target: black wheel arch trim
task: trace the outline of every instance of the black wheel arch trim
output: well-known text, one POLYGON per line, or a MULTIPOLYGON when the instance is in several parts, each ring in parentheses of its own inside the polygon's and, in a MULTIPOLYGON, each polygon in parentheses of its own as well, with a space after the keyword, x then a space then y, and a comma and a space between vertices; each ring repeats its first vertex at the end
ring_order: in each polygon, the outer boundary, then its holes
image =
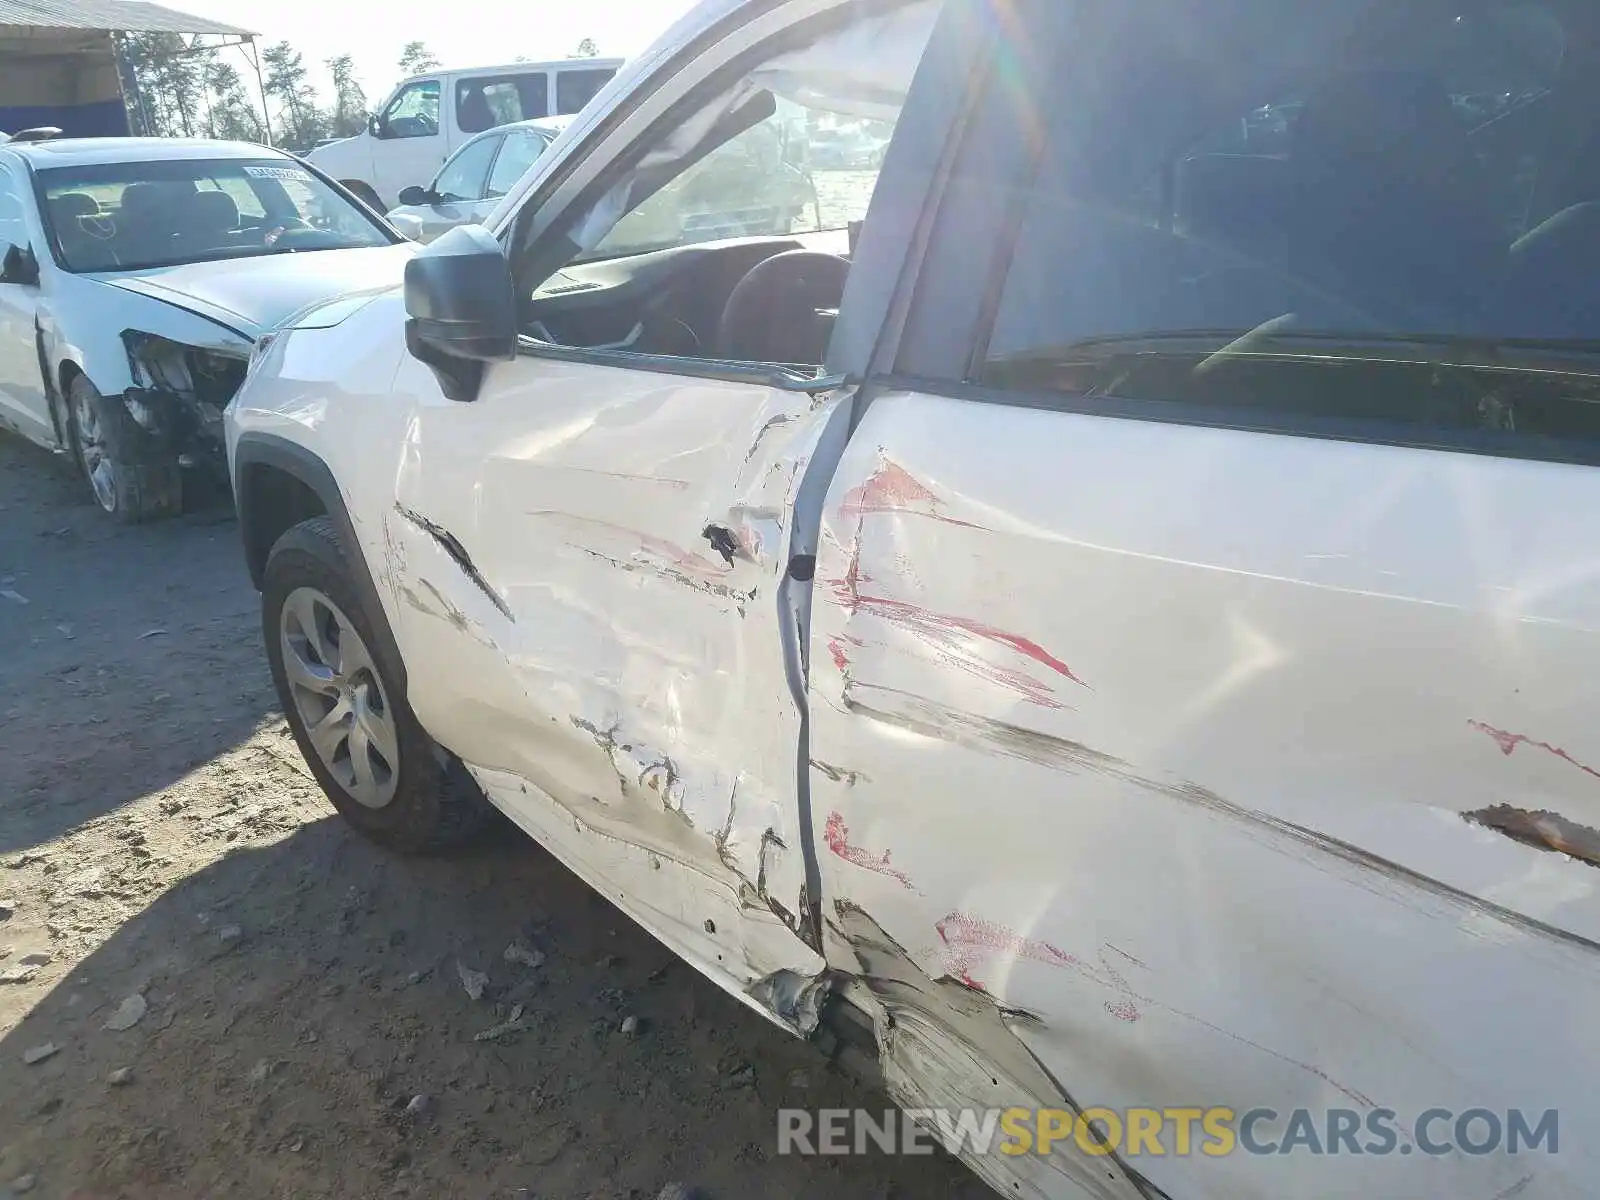
POLYGON ((50 356, 47 351, 44 331, 36 316, 34 328, 35 347, 47 408, 60 449, 69 453, 74 452, 69 430, 69 418, 67 412, 67 402, 60 384, 61 364, 52 369, 50 356))
POLYGON ((351 569, 353 582, 379 644, 374 651, 384 659, 389 681, 404 696, 407 690, 407 671, 385 609, 367 562, 342 492, 331 470, 321 458, 305 447, 273 434, 250 431, 240 434, 235 446, 232 461, 235 502, 242 543, 252 583, 258 592, 263 588, 264 568, 272 546, 258 544, 259 527, 252 519, 255 500, 250 483, 251 467, 268 467, 295 479, 315 493, 337 531, 351 569))

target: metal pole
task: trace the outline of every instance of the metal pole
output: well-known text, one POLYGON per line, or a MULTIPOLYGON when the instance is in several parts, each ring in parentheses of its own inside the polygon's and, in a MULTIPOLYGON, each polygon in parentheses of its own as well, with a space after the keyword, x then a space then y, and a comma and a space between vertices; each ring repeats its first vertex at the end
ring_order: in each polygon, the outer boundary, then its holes
POLYGON ((125 107, 130 119, 130 133, 139 136, 149 136, 152 128, 149 112, 128 51, 126 36, 120 32, 111 33, 119 83, 125 107))
POLYGON ((253 34, 244 42, 240 43, 240 47, 250 61, 255 71, 262 108, 262 126, 265 144, 270 147, 274 145, 268 109, 268 99, 255 38, 253 34))

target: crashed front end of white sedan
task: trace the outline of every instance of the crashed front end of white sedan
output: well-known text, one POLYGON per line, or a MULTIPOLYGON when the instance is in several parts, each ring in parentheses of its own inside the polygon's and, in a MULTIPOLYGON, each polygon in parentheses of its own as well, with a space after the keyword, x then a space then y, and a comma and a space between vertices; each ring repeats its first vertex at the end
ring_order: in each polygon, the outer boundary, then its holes
POLYGON ((101 508, 121 521, 136 522, 170 515, 182 509, 184 473, 201 471, 224 477, 222 413, 243 381, 255 340, 300 310, 336 294, 393 283, 412 249, 398 234, 303 165, 264 148, 231 143, 88 139, 32 145, 10 169, 26 176, 30 243, 24 256, 29 285, 16 299, 6 339, 35 343, 10 349, 38 360, 37 384, 4 398, 21 433, 76 458, 101 508))

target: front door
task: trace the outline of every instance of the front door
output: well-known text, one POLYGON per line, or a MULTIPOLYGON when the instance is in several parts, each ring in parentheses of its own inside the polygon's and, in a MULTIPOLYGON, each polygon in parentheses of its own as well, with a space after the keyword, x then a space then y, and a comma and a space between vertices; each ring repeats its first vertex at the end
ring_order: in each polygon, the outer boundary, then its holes
POLYGON ((435 200, 411 210, 421 223, 415 240, 431 242, 447 230, 459 225, 480 223, 486 212, 485 196, 490 167, 497 157, 504 139, 504 135, 492 134, 474 139, 460 147, 440 171, 430 186, 435 200))
MULTIPOLYGON (((414 424, 387 535, 412 703, 427 729, 471 766, 499 806, 676 950, 767 1015, 801 1029, 814 1023, 823 959, 797 757, 802 741, 799 581, 791 576, 793 515, 819 442, 840 436, 848 393, 821 373, 832 317, 842 303, 851 225, 865 217, 877 171, 841 176, 834 206, 751 231, 763 235, 719 242, 695 235, 706 208, 747 209, 749 192, 785 188, 793 171, 778 155, 734 154, 762 178, 738 181, 695 147, 674 145, 686 121, 644 135, 691 164, 643 203, 609 217, 613 225, 549 279, 535 280, 523 356, 490 367, 475 401, 446 401, 425 366, 408 359, 395 386, 414 407, 414 424), (730 188, 720 201, 706 181, 730 188)), ((776 103, 732 138, 759 147, 772 142, 776 103)), ((606 151, 627 171, 639 149, 606 151)))
POLYGON ((397 388, 417 398, 412 445, 389 530, 401 556, 401 638, 417 715, 438 739, 474 767, 496 803, 673 947, 742 994, 779 970, 814 976, 822 962, 800 936, 807 884, 795 790, 799 719, 788 673, 794 628, 783 621, 788 491, 834 405, 762 385, 528 358, 493 370, 480 398, 468 405, 443 400, 421 364, 407 363, 397 388))
POLYGON ((373 184, 386 211, 396 205, 399 192, 407 186, 425 186, 438 171, 449 149, 440 79, 418 79, 405 85, 395 93, 378 118, 373 146, 373 184))
MULTIPOLYGON (((36 333, 37 284, 0 281, 0 421, 32 439, 51 446, 56 439, 42 380, 36 333)), ((0 165, 0 256, 11 247, 43 249, 31 232, 19 182, 8 169, 0 165)))

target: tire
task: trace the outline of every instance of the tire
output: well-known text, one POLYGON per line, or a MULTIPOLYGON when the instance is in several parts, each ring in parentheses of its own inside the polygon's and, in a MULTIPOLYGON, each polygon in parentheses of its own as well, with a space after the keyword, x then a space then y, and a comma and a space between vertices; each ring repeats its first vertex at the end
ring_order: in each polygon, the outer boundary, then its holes
POLYGON ((176 457, 159 447, 135 422, 120 400, 102 396, 84 375, 74 375, 67 390, 69 429, 73 453, 99 507, 120 523, 131 525, 178 515, 182 510, 182 476, 176 457))
POLYGON ((391 681, 397 674, 379 648, 333 522, 321 516, 292 527, 272 546, 262 579, 263 633, 272 676, 293 736, 310 769, 336 810, 364 836, 386 848, 408 854, 437 854, 465 844, 483 829, 494 811, 464 768, 432 741, 391 681))

